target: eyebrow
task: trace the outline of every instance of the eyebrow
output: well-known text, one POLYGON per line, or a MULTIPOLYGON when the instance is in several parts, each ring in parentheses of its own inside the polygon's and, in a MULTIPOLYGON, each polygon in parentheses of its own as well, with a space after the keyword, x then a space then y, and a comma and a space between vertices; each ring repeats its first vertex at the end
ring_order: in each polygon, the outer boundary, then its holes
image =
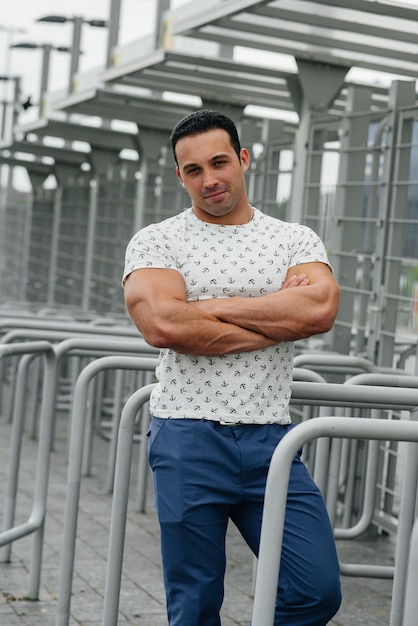
MULTIPOLYGON (((220 153, 215 155, 209 159, 209 162, 213 162, 220 159, 230 158, 229 154, 225 152, 226 153, 220 153)), ((183 169, 189 169, 195 167, 200 167, 199 163, 190 162, 185 164, 181 166, 183 169)))

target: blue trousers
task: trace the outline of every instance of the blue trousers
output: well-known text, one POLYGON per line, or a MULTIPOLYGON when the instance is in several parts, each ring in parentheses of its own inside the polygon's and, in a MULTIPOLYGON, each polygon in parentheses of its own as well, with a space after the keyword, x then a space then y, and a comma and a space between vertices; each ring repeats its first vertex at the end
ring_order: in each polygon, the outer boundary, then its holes
MULTIPOLYGON (((270 459, 277 444, 292 426, 268 425, 245 425, 231 426, 203 420, 163 419, 153 417, 149 435, 149 459, 153 474, 156 507, 161 530, 161 547, 169 626, 217 626, 221 624, 219 615, 224 593, 224 577, 226 564, 225 537, 229 518, 233 521, 254 554, 258 555, 265 485, 270 459)), ((274 626, 324 626, 336 614, 341 602, 339 567, 332 530, 322 496, 300 458, 296 456, 292 464, 287 501, 275 619, 274 626)))

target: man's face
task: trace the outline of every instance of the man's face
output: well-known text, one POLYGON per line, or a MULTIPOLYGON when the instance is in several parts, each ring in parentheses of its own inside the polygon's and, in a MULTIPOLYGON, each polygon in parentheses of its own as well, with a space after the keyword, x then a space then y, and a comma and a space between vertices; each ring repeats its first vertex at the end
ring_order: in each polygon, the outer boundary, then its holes
POLYGON ((229 134, 222 129, 215 129, 198 134, 185 137, 178 141, 176 147, 176 155, 178 166, 176 170, 178 178, 191 197, 194 212, 202 220, 214 223, 227 224, 246 223, 250 218, 250 211, 245 187, 244 174, 249 165, 249 155, 247 150, 241 149, 240 159, 231 144, 229 134))

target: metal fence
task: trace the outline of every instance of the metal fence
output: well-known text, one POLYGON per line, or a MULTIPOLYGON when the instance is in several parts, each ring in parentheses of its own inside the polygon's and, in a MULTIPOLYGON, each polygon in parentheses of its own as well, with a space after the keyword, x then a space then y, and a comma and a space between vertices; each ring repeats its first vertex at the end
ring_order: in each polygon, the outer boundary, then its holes
POLYGON ((418 219, 417 187, 418 175, 417 140, 418 136, 417 111, 414 107, 405 109, 357 113, 341 117, 314 120, 311 127, 302 221, 318 232, 325 241, 342 293, 340 311, 332 336, 331 348, 342 353, 364 354, 380 365, 389 367, 408 362, 406 356, 414 356, 417 343, 418 219))
POLYGON ((24 301, 26 297, 26 291, 27 278, 32 205, 31 198, 15 194, 11 194, 6 205, 0 208, 0 280, 1 300, 24 301))
MULTIPOLYGON (((393 107, 385 110, 349 111, 343 115, 313 119, 306 149, 303 205, 300 211, 300 220, 314 229, 325 241, 335 273, 343 291, 340 310, 333 332, 319 339, 325 347, 343 354, 363 354, 379 365, 405 367, 414 372, 418 326, 418 142, 417 108, 393 107)), ((65 178, 55 190, 34 189, 31 210, 21 206, 8 207, 2 213, 0 268, 3 301, 20 298, 32 303, 80 307, 100 313, 125 314, 119 283, 126 243, 138 227, 174 215, 190 202, 176 179, 170 149, 166 144, 144 163, 116 161, 105 174, 85 173, 65 178)), ((248 121, 243 128, 253 159, 247 178, 250 201, 266 213, 284 219, 298 219, 292 204, 292 185, 301 183, 293 180, 294 154, 293 138, 283 124, 266 121, 250 133, 248 121)))
MULTIPOLYGON (((378 367, 396 368, 417 374, 418 292, 418 107, 397 106, 394 101, 389 109, 381 110, 358 110, 354 107, 341 116, 313 118, 306 150, 303 205, 300 212, 302 222, 312 227, 324 240, 342 292, 341 306, 334 329, 324 337, 315 337, 297 349, 320 347, 332 352, 365 356, 378 367)), ((162 145, 141 162, 124 162, 116 156, 104 169, 94 173, 71 173, 61 178, 56 189, 34 188, 31 206, 14 202, 1 211, 0 252, 1 301, 26 300, 29 306, 40 307, 46 304, 63 310, 80 309, 85 313, 126 317, 120 281, 126 243, 138 227, 174 215, 190 202, 176 179, 170 148, 156 135, 162 145)), ((262 210, 281 219, 292 219, 292 190, 295 156, 292 139, 284 124, 266 121, 252 128, 248 122, 243 125, 244 143, 252 150, 253 162, 247 174, 250 201, 262 210)), ((382 446, 380 453, 378 516, 382 528, 392 530, 396 525, 398 463, 402 461, 396 442, 382 446)), ((351 454, 355 472, 349 480, 360 483, 366 467, 366 450, 362 442, 345 446, 344 453, 351 454)), ((362 490, 356 489, 359 496, 349 512, 354 516, 361 506, 362 490)), ((381 416, 397 421, 402 415, 392 411, 381 416)))
POLYGON ((88 306, 93 310, 114 313, 124 313, 124 307, 121 286, 121 282, 124 260, 123 250, 131 236, 134 228, 137 185, 133 172, 128 169, 120 170, 113 180, 99 178, 98 183, 96 217, 94 227, 94 242, 92 248, 92 268, 90 284, 88 291, 88 306))
POLYGON ((46 295, 48 292, 48 286, 50 271, 51 248, 53 240, 52 232, 54 225, 54 195, 52 191, 40 188, 34 196, 32 205, 30 229, 30 237, 28 253, 27 276, 26 283, 25 300, 36 303, 44 303, 46 295))

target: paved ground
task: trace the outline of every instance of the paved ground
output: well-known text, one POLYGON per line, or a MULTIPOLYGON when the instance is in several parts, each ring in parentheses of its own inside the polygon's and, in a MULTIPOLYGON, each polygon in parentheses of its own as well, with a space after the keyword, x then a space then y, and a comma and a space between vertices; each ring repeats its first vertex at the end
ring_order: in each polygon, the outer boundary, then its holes
MULTIPOLYGON (((55 449, 52 456, 41 587, 39 601, 27 601, 31 538, 26 538, 14 543, 10 563, 0 563, 0 626, 54 626, 56 614, 58 581, 66 488, 66 440, 67 417, 63 413, 58 421, 55 449)), ((70 625, 97 626, 102 625, 103 597, 111 504, 111 497, 106 491, 106 468, 108 444, 103 438, 95 436, 92 475, 82 479, 70 625)), ((135 511, 135 462, 134 458, 130 508, 128 516, 123 576, 120 603, 119 625, 162 626, 166 623, 159 551, 158 527, 153 509, 151 491, 148 497, 147 513, 142 514, 135 511)), ((391 582, 371 579, 343 578, 344 601, 341 610, 332 622, 333 626, 384 626, 389 624, 391 589, 391 582)), ((237 532, 231 527, 228 536, 228 553, 229 557, 222 622, 223 626, 246 626, 250 623, 252 606, 252 558, 237 532)), ((386 537, 375 540, 338 542, 340 559, 344 561, 386 564, 393 563, 393 542, 386 537)), ((21 466, 17 522, 25 522, 31 510, 37 448, 37 443, 25 435, 21 466)), ((10 427, 4 415, 0 419, 0 481, 4 486, 7 473, 10 427)), ((0 512, 2 516, 4 497, 0 491, 0 512)))

